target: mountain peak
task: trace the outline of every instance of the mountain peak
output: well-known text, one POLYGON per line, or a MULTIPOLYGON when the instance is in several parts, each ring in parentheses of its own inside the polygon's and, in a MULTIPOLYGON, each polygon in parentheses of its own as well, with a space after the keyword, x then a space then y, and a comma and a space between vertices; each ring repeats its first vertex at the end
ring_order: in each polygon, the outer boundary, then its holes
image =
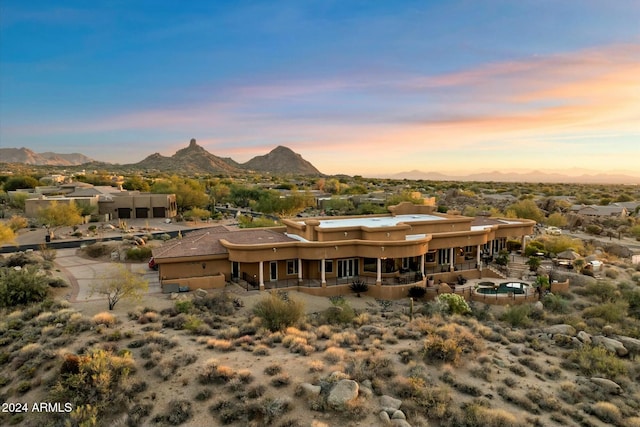
POLYGON ((311 163, 307 161, 299 154, 287 147, 280 145, 265 155, 255 157, 242 165, 242 168, 257 171, 279 173, 286 173, 308 175, 321 175, 321 172, 316 169, 311 163))

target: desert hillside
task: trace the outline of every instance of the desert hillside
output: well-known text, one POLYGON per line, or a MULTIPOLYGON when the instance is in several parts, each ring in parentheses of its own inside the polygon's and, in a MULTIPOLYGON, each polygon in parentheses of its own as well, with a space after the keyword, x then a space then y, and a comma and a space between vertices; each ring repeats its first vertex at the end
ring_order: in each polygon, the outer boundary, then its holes
POLYGON ((480 304, 468 306, 454 298, 415 302, 412 309, 409 299, 388 302, 352 295, 334 298, 312 297, 295 291, 272 294, 246 290, 232 284, 222 290, 181 294, 174 299, 162 294, 149 294, 140 301, 122 300, 109 312, 105 300, 72 303, 65 300, 73 290, 64 286, 63 268, 37 254, 4 256, 3 265, 14 271, 17 264, 27 271, 32 263, 46 268, 54 298, 18 308, 4 308, 0 322, 0 424, 30 426, 96 425, 275 426, 614 426, 640 427, 640 370, 637 359, 640 352, 640 273, 631 265, 612 258, 600 279, 566 272, 572 284, 567 295, 547 295, 539 304, 501 307, 480 304), (59 404, 43 408, 49 412, 34 412, 33 404, 59 404))

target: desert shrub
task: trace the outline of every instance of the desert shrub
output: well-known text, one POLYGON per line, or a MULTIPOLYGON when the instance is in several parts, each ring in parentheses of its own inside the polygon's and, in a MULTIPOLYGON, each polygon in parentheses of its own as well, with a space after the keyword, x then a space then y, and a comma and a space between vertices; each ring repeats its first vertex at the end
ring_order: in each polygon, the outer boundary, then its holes
POLYGON ((514 427, 525 426, 526 424, 518 421, 516 416, 502 409, 497 409, 491 408, 477 401, 462 405, 462 419, 456 420, 456 425, 468 427, 514 427))
POLYGON ((561 295, 552 294, 548 294, 543 297, 542 302, 545 308, 550 311, 554 313, 565 314, 569 312, 569 304, 568 300, 561 295))
POLYGON ((126 259, 134 261, 145 261, 149 259, 152 255, 152 250, 148 247, 144 246, 140 247, 131 248, 126 251, 126 259))
POLYGON ((343 360, 346 355, 345 350, 337 347, 328 347, 323 354, 323 358, 329 362, 334 364, 339 362, 343 360))
POLYGON ((207 363, 198 375, 198 379, 201 384, 223 384, 227 383, 234 378, 238 374, 233 369, 227 366, 221 365, 218 364, 217 360, 209 360, 207 363))
MULTIPOLYGON (((50 390, 49 397, 52 401, 69 402, 74 406, 75 417, 85 421, 93 417, 101 418, 116 407, 124 403, 126 398, 123 386, 126 382, 129 374, 135 370, 135 363, 129 352, 119 356, 103 350, 97 350, 84 355, 69 355, 65 357, 58 376, 50 390)), ((62 418, 68 414, 57 414, 62 418)))
POLYGON ((18 270, 11 268, 0 268, 0 308, 5 307, 11 307, 35 303, 44 301, 48 294, 48 278, 42 274, 36 266, 27 266, 18 270))
POLYGON ((600 401, 593 404, 587 411, 591 413, 604 422, 618 425, 622 419, 622 414, 619 408, 614 403, 602 401, 600 401))
POLYGON ((426 361, 434 361, 443 363, 445 362, 454 365, 458 363, 462 353, 462 349, 454 338, 446 338, 436 335, 430 335, 423 342, 422 354, 426 361))
POLYGON ((584 289, 584 294, 588 296, 592 296, 602 303, 614 301, 616 298, 616 288, 613 284, 606 281, 597 281, 597 282, 588 284, 584 289))
POLYGON ((627 302, 628 306, 628 315, 636 319, 640 319, 640 289, 635 289, 631 290, 623 291, 624 298, 627 302))
POLYGON ((616 355, 610 352, 603 347, 599 346, 590 346, 586 345, 581 348, 576 349, 568 353, 566 358, 569 362, 574 363, 582 374, 586 376, 601 376, 613 379, 627 375, 627 368, 624 361, 620 360, 616 355))
POLYGON ((357 294, 359 297, 361 293, 365 293, 368 291, 368 287, 367 283, 361 280, 354 280, 350 285, 349 287, 352 292, 357 294))
POLYGON ((286 398, 275 398, 267 397, 258 401, 249 403, 246 408, 246 415, 250 423, 247 425, 253 425, 270 426, 275 425, 276 420, 287 412, 291 410, 292 406, 290 399, 286 398))
POLYGON ((409 288, 408 292, 408 296, 411 298, 416 299, 416 300, 421 299, 425 296, 426 292, 426 288, 425 288, 421 286, 413 286, 409 288))
POLYGON ((97 325, 104 325, 108 327, 115 325, 116 321, 116 320, 115 316, 110 313, 106 312, 102 312, 97 314, 92 317, 92 321, 97 325))
POLYGON ((143 424, 142 420, 151 414, 153 407, 151 404, 135 404, 129 411, 127 415, 127 425, 130 427, 135 427, 143 424))
POLYGON ((337 299, 331 299, 332 306, 325 310, 322 317, 326 323, 333 324, 342 324, 351 323, 354 319, 356 315, 354 310, 351 306, 348 301, 343 298, 337 299))
POLYGON ((193 308, 193 304, 191 300, 177 300, 174 305, 177 312, 186 314, 190 312, 193 308))
POLYGON ((272 331, 280 331, 297 323, 304 316, 304 303, 290 298, 285 300, 276 293, 271 293, 257 303, 254 308, 254 314, 261 318, 267 328, 272 331))
POLYGON ((179 425, 184 423, 190 419, 193 415, 192 405, 190 401, 186 400, 173 400, 169 402, 166 412, 155 417, 154 418, 155 423, 164 422, 170 425, 179 425))
POLYGON ((106 255, 110 253, 111 249, 108 245, 98 243, 94 243, 84 248, 86 255, 92 258, 98 258, 102 256, 106 255))
POLYGON ((206 389, 202 389, 194 396, 195 400, 199 401, 203 401, 208 400, 212 395, 212 390, 208 388, 204 388, 206 389))
POLYGON ((359 382, 366 380, 372 380, 376 379, 381 380, 393 378, 396 374, 393 368, 394 364, 391 358, 386 357, 383 353, 357 353, 346 360, 344 372, 353 379, 359 382))
POLYGON ((207 340, 206 343, 207 348, 214 349, 218 351, 227 352, 234 350, 234 346, 232 341, 223 339, 217 339, 213 338, 207 340))
POLYGON ((273 376, 282 372, 282 366, 278 364, 271 364, 264 369, 264 372, 266 375, 273 376))
POLYGON ((236 308, 241 305, 238 300, 235 300, 227 291, 217 293, 209 294, 206 297, 195 299, 193 303, 195 307, 212 314, 220 316, 227 316, 233 314, 236 308))
POLYGON ((607 278, 616 279, 619 277, 620 273, 621 272, 617 269, 613 268, 606 268, 605 271, 605 275, 607 278))
POLYGON ((603 319, 608 323, 616 323, 623 322, 626 318, 628 305, 626 301, 616 301, 618 302, 613 302, 596 305, 587 308, 582 312, 583 318, 589 319, 598 318, 603 319))
POLYGON ((291 383, 291 379, 288 373, 284 372, 286 373, 280 373, 276 375, 270 380, 270 384, 274 387, 278 388, 287 386, 291 383))
POLYGON ((531 307, 526 304, 517 305, 508 307, 499 319, 508 323, 514 327, 518 327, 525 326, 529 324, 530 320, 529 316, 531 312, 531 307))
POLYGON ((343 347, 349 347, 358 344, 359 340, 357 334, 348 330, 343 332, 335 333, 331 336, 331 339, 328 345, 337 345, 343 347))
POLYGON ((439 304, 443 308, 443 312, 451 314, 470 314, 471 310, 468 304, 464 298, 461 295, 446 293, 438 295, 437 300, 439 304))

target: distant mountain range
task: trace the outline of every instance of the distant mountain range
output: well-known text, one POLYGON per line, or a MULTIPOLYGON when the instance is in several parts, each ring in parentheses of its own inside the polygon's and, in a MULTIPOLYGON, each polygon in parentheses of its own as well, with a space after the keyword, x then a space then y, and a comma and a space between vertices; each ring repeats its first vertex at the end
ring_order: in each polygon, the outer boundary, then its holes
MULTIPOLYGON (((150 155, 138 163, 119 165, 121 168, 151 170, 166 172, 176 172, 192 174, 224 174, 228 175, 241 174, 251 171, 276 174, 315 175, 323 175, 320 171, 307 161, 287 147, 279 146, 267 154, 255 157, 243 164, 237 162, 232 159, 215 156, 197 144, 195 139, 191 139, 190 144, 169 157, 156 153, 150 155)), ((69 166, 85 165, 90 168, 103 168, 114 165, 94 160, 80 154, 35 153, 27 148, 9 148, 0 150, 0 161, 7 163, 21 163, 33 165, 69 166)))
POLYGON ((433 181, 466 181, 489 182, 528 182, 551 183, 572 183, 595 184, 640 184, 640 176, 612 173, 584 173, 577 175, 571 175, 552 172, 533 171, 524 173, 495 171, 489 172, 476 173, 465 175, 453 175, 436 172, 427 172, 415 170, 397 173, 385 177, 395 179, 426 180, 433 181))
POLYGON ((21 148, 0 148, 0 161, 8 163, 20 163, 32 165, 72 166, 88 163, 94 160, 80 153, 63 154, 51 152, 37 153, 27 148, 21 148))

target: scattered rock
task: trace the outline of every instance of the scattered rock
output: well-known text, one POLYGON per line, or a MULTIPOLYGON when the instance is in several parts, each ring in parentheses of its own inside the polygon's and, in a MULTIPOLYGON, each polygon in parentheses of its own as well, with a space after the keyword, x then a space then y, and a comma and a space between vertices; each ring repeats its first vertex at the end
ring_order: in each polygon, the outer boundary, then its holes
POLYGON ((384 425, 388 425, 392 422, 391 421, 389 414, 385 411, 380 411, 379 416, 379 417, 384 425))
POLYGON ((638 339, 626 336, 616 336, 615 339, 622 343, 625 348, 631 353, 636 355, 640 354, 640 339, 638 339))
POLYGON ((519 345, 513 345, 515 346, 511 346, 509 350, 511 354, 515 356, 519 356, 522 354, 523 346, 519 345))
POLYGON ((573 326, 566 324, 557 324, 559 325, 555 325, 547 327, 544 331, 548 334, 552 335, 559 334, 574 336, 576 335, 576 330, 573 326))
POLYGON ((370 388, 363 386, 365 385, 360 384, 359 393, 359 395, 364 397, 368 399, 372 397, 373 395, 373 390, 370 388))
POLYGON ((174 292, 170 294, 170 298, 171 300, 175 300, 178 299, 179 295, 179 294, 174 292))
POLYGON ((208 293, 206 290, 199 288, 195 290, 194 295, 197 298, 203 298, 207 297, 208 293))
POLYGON ((592 342, 596 345, 601 345, 611 352, 615 352, 618 356, 622 357, 627 355, 628 351, 621 342, 615 339, 606 337, 601 335, 592 337, 592 342))
POLYGON ((371 325, 363 325, 358 329, 358 333, 367 336, 374 335, 378 336, 382 336, 383 334, 383 329, 377 326, 371 325))
POLYGON ((387 395, 384 395, 380 397, 380 405, 385 408, 391 408, 395 410, 397 410, 401 407, 402 403, 402 401, 400 400, 387 395))
POLYGON ((391 417, 391 419, 401 419, 406 420, 406 417, 404 413, 400 410, 396 410, 391 417))
POLYGON ((344 410, 346 404, 351 401, 355 400, 358 396, 359 386, 356 381, 346 379, 342 379, 336 383, 336 384, 331 390, 327 399, 327 402, 332 409, 339 410, 344 410))
POLYGON ((602 389, 609 393, 618 395, 623 393, 622 387, 613 381, 605 378, 593 377, 589 379, 593 383, 597 385, 602 389))
POLYGON ((591 344, 592 341, 591 336, 591 335, 584 331, 580 331, 579 333, 578 331, 577 337, 582 343, 587 344, 591 344))
POLYGON ((316 386, 309 383, 301 383, 300 386, 304 393, 306 397, 318 397, 321 391, 321 387, 320 386, 316 386))
POLYGON ((544 310, 544 306, 542 302, 541 301, 537 301, 537 302, 533 304, 533 309, 536 311, 540 312, 544 310))
POLYGON ((604 325, 606 326, 602 327, 602 334, 607 337, 610 337, 614 335, 615 330, 614 330, 613 326, 609 325, 604 325))

